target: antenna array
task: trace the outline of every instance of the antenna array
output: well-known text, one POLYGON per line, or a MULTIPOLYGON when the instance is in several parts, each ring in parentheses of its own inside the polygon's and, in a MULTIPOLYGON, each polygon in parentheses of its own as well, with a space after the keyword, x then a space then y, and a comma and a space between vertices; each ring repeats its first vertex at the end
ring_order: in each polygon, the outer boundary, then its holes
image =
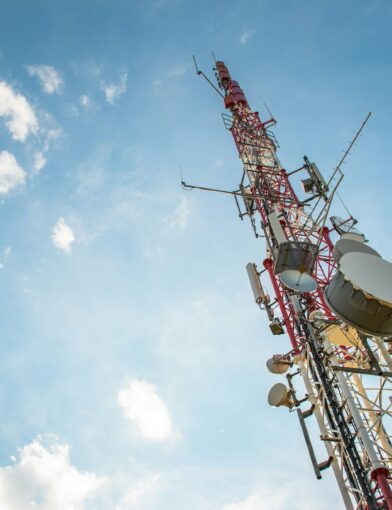
MULTIPOLYGON (((357 222, 350 216, 346 219, 334 216, 327 227, 331 204, 343 177, 341 166, 370 116, 367 116, 329 180, 325 181, 318 167, 305 156, 304 165, 288 174, 277 156, 278 143, 271 129, 276 123, 274 117, 262 122, 258 113, 252 110, 238 82, 233 80, 225 64, 214 57, 217 88, 195 64, 197 73, 205 78, 222 97, 227 111, 222 117, 233 138, 244 169, 238 190, 226 192, 234 195, 241 219, 248 215, 255 233, 259 227, 266 241, 266 252, 260 272, 254 263, 248 264, 247 269, 256 302, 267 314, 272 334, 287 334, 292 345, 288 353, 273 355, 267 363, 267 369, 285 379, 285 383, 280 382, 272 387, 268 397, 270 405, 296 411, 316 477, 321 479, 323 470, 330 468, 334 473, 345 507, 350 510, 392 509, 390 474, 392 467, 392 356, 392 264, 381 259, 380 255, 366 244, 365 236, 353 226, 357 222), (326 451, 326 459, 318 462, 306 423, 311 418, 316 419, 326 451), (311 197, 300 200, 294 189, 294 176, 303 173, 302 190, 311 197), (275 298, 269 297, 268 286, 275 298)), ((183 182, 183 187, 222 191, 205 187, 189 186, 183 182)))

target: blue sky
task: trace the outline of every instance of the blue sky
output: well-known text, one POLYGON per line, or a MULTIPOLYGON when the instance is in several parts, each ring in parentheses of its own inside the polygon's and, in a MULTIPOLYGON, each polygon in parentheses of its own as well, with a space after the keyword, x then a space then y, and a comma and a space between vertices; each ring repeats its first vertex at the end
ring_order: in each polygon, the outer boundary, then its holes
MULTIPOLYGON (((183 191, 179 185, 181 167, 184 179, 190 183, 235 189, 242 171, 234 145, 219 116, 224 110, 218 95, 194 74, 192 54, 196 55, 200 67, 212 76, 211 50, 227 64, 233 77, 239 81, 252 107, 262 113, 265 100, 279 122, 275 132, 281 145, 279 157, 288 170, 298 168, 305 153, 328 175, 369 110, 374 114, 347 162, 342 194, 374 247, 391 259, 389 142, 392 133, 390 92, 392 39, 390 33, 392 6, 387 0, 194 2, 184 0, 130 1, 1 1, 2 36, 0 40, 0 202, 2 222, 0 242, 1 355, 0 424, 0 506, 9 510, 97 510, 106 509, 125 510, 273 510, 342 507, 330 472, 319 482, 314 478, 296 418, 283 409, 270 409, 265 398, 276 379, 265 370, 265 361, 272 354, 289 350, 288 337, 272 337, 265 316, 255 307, 244 267, 249 260, 260 264, 264 257, 264 242, 255 240, 248 222, 239 222, 233 200, 220 195, 183 191)), ((326 454, 317 446, 320 459, 326 454)))

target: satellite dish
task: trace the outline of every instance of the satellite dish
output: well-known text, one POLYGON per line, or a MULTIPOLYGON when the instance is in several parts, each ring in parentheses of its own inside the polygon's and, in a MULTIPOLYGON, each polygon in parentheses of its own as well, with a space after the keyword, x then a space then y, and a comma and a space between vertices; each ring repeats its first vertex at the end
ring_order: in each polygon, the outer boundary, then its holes
POLYGON ((297 270, 284 270, 279 276, 282 283, 287 287, 295 291, 300 292, 314 292, 317 288, 317 282, 309 274, 305 272, 301 272, 297 270))
POLYGON ((345 220, 342 218, 338 216, 332 216, 330 219, 335 229, 339 234, 352 233, 363 235, 358 229, 354 228, 354 221, 352 220, 345 220))
POLYGON ((282 383, 276 383, 270 390, 268 396, 268 404, 274 407, 278 407, 283 406, 292 407, 292 403, 289 395, 289 391, 287 387, 282 383))
POLYGON ((392 264, 376 256, 367 253, 351 252, 342 256, 339 269, 326 289, 325 296, 327 303, 333 312, 346 323, 369 335, 392 336, 392 264))
POLYGON ((283 374, 287 372, 289 368, 290 363, 287 359, 285 360, 282 359, 282 356, 278 355, 276 355, 271 358, 267 360, 266 365, 269 371, 274 374, 283 374))
POLYGON ((341 239, 337 241, 333 250, 332 254, 336 262, 339 262, 343 255, 353 252, 358 252, 365 253, 379 257, 380 257, 377 251, 373 249, 369 246, 361 242, 354 240, 345 238, 347 239, 341 239))

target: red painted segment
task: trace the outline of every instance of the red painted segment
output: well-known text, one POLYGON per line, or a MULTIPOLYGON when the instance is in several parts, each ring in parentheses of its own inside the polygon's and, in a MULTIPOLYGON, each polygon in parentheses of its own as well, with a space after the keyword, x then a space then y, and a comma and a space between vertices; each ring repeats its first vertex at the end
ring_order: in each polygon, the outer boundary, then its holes
POLYGON ((385 467, 375 468, 371 473, 371 477, 376 481, 379 486, 387 504, 388 510, 392 510, 392 493, 391 486, 388 480, 389 474, 389 470, 385 467))

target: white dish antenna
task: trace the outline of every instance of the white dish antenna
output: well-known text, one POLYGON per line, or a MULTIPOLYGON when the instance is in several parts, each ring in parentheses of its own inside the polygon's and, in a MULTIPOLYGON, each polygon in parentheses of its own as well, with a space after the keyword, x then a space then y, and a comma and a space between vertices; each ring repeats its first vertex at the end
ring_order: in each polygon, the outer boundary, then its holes
POLYGON ((271 373, 276 374, 283 374, 287 372, 289 368, 290 364, 290 361, 286 358, 285 360, 281 355, 274 355, 273 357, 267 360, 266 364, 267 368, 271 373))
POLYGON ((274 270, 275 274, 279 275, 281 282, 287 287, 298 292, 312 292, 317 289, 317 284, 311 275, 317 255, 317 246, 309 242, 287 241, 280 244, 278 253, 275 261, 274 270))
POLYGON ((268 402, 270 406, 277 407, 284 406, 288 407, 292 407, 292 403, 289 392, 288 388, 282 383, 276 383, 270 390, 268 396, 268 402))
POLYGON ((339 262, 342 257, 347 253, 358 252, 365 253, 379 257, 378 252, 369 246, 361 242, 354 240, 345 238, 347 239, 341 239, 337 241, 333 250, 332 254, 335 260, 335 261, 339 262))
POLYGON ((392 264, 376 256, 367 253, 351 252, 342 256, 339 269, 328 286, 325 292, 326 301, 335 314, 348 324, 369 335, 392 336, 392 264))
POLYGON ((360 233, 348 232, 347 233, 341 234, 341 239, 348 239, 352 240, 362 243, 366 242, 365 241, 365 236, 362 234, 360 233))
POLYGON ((305 272, 301 272, 297 270, 284 270, 279 276, 280 279, 285 286, 297 292, 314 292, 317 288, 317 283, 312 276, 305 272))
POLYGON ((330 219, 335 229, 339 234, 352 233, 363 235, 358 229, 354 228, 354 224, 353 220, 345 220, 342 218, 338 216, 332 216, 330 219))

